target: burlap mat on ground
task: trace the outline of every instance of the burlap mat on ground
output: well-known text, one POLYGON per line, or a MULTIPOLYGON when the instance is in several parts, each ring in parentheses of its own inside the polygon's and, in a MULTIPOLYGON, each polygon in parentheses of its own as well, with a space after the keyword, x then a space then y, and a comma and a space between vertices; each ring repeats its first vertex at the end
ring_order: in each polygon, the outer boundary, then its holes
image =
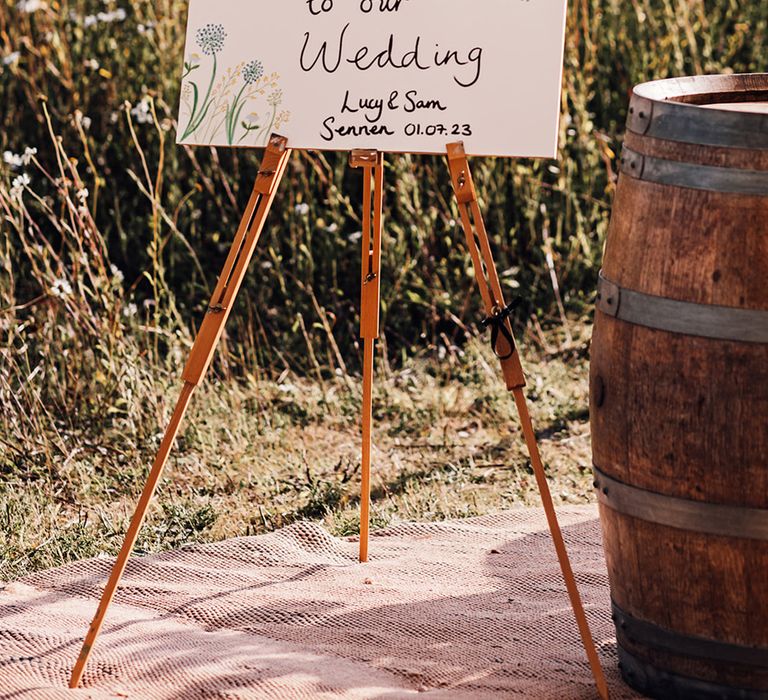
MULTIPOLYGON (((377 533, 371 544, 372 560, 367 566, 356 563, 356 543, 332 537, 317 524, 303 523, 263 536, 242 538, 131 560, 85 676, 86 689, 67 691, 66 680, 112 563, 110 559, 94 559, 43 572, 7 585, 0 593, 0 697, 51 700, 67 698, 137 698, 152 700, 198 698, 441 698, 525 697, 564 700, 596 697, 541 509, 519 509, 492 516, 436 524, 402 524, 377 533)), ((572 560, 614 698, 636 698, 618 679, 606 573, 595 506, 559 508, 572 560)))

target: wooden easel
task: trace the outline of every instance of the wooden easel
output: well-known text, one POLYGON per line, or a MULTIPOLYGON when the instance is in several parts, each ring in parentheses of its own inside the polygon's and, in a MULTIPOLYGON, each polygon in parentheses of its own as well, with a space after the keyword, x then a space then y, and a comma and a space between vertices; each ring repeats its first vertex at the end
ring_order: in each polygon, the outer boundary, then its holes
MULTIPOLYGON (((78 687, 90 654, 127 563, 193 393, 206 374, 257 243, 291 152, 284 137, 272 134, 264 154, 261 168, 207 312, 196 338, 182 377, 184 385, 133 517, 70 678, 69 688, 78 687)), ((509 320, 511 308, 506 306, 463 143, 448 144, 448 162, 454 191, 457 198, 463 227, 487 315, 480 326, 491 329, 494 351, 500 360, 507 388, 513 392, 524 436, 571 604, 600 697, 607 700, 608 689, 580 597, 557 518, 524 393, 526 381, 509 320)), ((363 169, 364 185, 361 289, 361 335, 364 345, 362 423, 362 478, 359 561, 368 561, 372 429, 372 393, 375 341, 379 338, 381 246, 383 210, 383 153, 371 150, 353 150, 350 156, 350 166, 363 169)))

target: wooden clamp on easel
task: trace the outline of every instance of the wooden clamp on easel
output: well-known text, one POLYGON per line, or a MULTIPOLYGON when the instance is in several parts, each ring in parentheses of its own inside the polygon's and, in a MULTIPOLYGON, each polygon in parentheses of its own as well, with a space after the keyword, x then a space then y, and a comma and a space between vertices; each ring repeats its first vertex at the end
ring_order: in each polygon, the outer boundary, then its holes
MULTIPOLYGON (((285 138, 273 134, 269 141, 255 185, 183 374, 184 385, 116 561, 70 678, 70 687, 75 688, 79 685, 93 645, 100 631, 108 608, 114 596, 193 393, 205 376, 259 238, 291 152, 285 138)), ((524 393, 526 381, 512 332, 510 319, 512 307, 506 306, 463 144, 448 145, 448 159, 453 187, 458 201, 462 223, 487 315, 480 327, 491 329, 493 348, 500 360, 507 388, 513 392, 532 465, 570 600, 600 697, 608 699, 608 689, 586 618, 555 511, 524 393)), ((362 422, 362 484, 360 518, 360 562, 368 561, 371 475, 372 417, 372 393, 375 341, 379 338, 381 247, 383 208, 383 154, 376 151, 355 149, 350 156, 350 166, 364 169, 364 187, 361 286, 361 336, 364 346, 362 422)))

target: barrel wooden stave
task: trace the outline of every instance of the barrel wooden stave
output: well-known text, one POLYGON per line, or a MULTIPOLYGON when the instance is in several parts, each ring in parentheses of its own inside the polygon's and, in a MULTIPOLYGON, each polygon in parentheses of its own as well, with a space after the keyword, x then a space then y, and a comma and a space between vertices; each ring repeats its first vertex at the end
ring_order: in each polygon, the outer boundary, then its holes
MULTIPOLYGON (((598 310, 592 344, 591 409, 594 460, 601 489, 611 478, 629 486, 644 499, 647 492, 677 499, 706 526, 712 504, 743 509, 768 509, 768 344, 706 338, 637 325, 598 310)), ((601 518, 625 680, 654 697, 765 698, 768 692, 768 540, 754 531, 744 536, 714 534, 673 526, 618 510, 610 495, 601 494, 601 518), (635 638, 621 630, 628 619, 635 638)), ((768 171, 768 139, 756 139, 756 150, 658 139, 667 127, 649 123, 648 116, 668 108, 647 101, 653 91, 644 88, 629 121, 626 146, 640 157, 622 167, 608 238, 603 271, 606 279, 622 288, 677 301, 755 311, 768 311, 768 187, 758 195, 656 183, 648 163, 704 165, 702 181, 715 169, 717 187, 732 187, 720 168, 750 171, 768 171)), ((738 101, 740 95, 726 95, 728 85, 749 89, 753 98, 768 99, 768 76, 738 76, 734 79, 667 81, 660 90, 669 99, 683 85, 688 92, 682 101, 704 105, 707 86, 717 84, 719 102, 738 101)), ((700 124, 694 130, 714 142, 728 139, 700 124)), ((759 132, 765 115, 749 114, 746 128, 759 132)))
POLYGON ((765 579, 759 576, 746 576, 744 572, 763 570, 768 559, 768 543, 722 537, 665 527, 623 514, 603 506, 601 515, 606 523, 606 544, 615 552, 627 547, 629 551, 623 551, 621 559, 614 557, 608 563, 613 582, 612 595, 615 604, 622 610, 685 636, 711 638, 735 645, 768 647, 768 628, 765 624, 768 608, 765 593, 765 579))
MULTIPOLYGON (((750 567, 764 565, 767 553, 764 545, 755 551, 746 543, 736 547, 723 538, 719 541, 689 533, 671 532, 605 508, 601 514, 610 535, 606 541, 620 547, 622 542, 635 542, 618 571, 608 563, 612 581, 627 580, 627 574, 639 574, 631 586, 613 586, 612 599, 623 610, 634 610, 636 615, 687 636, 713 638, 736 645, 765 645, 765 596, 759 589, 762 584, 755 580, 746 581, 743 572, 750 567), (704 586, 690 585, 695 575, 711 582, 704 586), (711 598, 716 595, 719 600, 717 608, 711 605, 711 598), (643 572, 655 572, 655 577, 644 576, 643 572), (715 558, 717 575, 711 573, 715 558), (676 604, 670 606, 673 595, 676 604)), ((659 669, 684 677, 701 679, 709 683, 738 688, 768 688, 768 669, 728 662, 715 663, 686 654, 677 654, 671 649, 645 644, 618 630, 621 648, 659 669)))
POLYGON ((603 266, 606 277, 630 289, 690 302, 756 309, 768 309, 768 197, 757 197, 670 187, 622 178, 618 187, 603 266))
POLYGON ((591 365, 593 456, 595 465, 617 480, 656 492, 697 501, 768 508, 768 432, 763 421, 768 420, 768 347, 758 344, 746 344, 689 337, 625 323, 601 314, 594 328, 591 365), (596 404, 598 382, 602 385, 602 406, 596 404))

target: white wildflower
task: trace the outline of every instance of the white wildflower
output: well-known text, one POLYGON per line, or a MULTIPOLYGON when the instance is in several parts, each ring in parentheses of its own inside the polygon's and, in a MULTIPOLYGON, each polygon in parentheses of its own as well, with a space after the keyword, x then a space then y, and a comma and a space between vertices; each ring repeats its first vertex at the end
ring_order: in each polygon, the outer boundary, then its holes
POLYGON ((295 212, 301 216, 305 216, 309 213, 310 209, 309 205, 306 203, 300 203, 295 206, 295 212))
POLYGON ((68 280, 62 278, 54 281, 53 285, 50 291, 52 295, 57 297, 62 298, 72 295, 73 290, 68 280))
POLYGON ((114 279, 115 283, 120 284, 124 281, 124 275, 114 264, 110 264, 110 269, 114 279))
POLYGON ((338 230, 338 226, 339 225, 334 222, 329 225, 326 230, 330 233, 336 233, 338 230))
POLYGON ((272 262, 268 261, 263 261, 261 264, 261 268, 267 270, 272 268, 273 266, 272 262))
POLYGON ((81 124, 84 130, 89 130, 92 123, 92 122, 91 118, 87 116, 83 116, 81 119, 81 124))
POLYGON ((97 17, 94 15, 87 15, 84 19, 83 23, 86 28, 90 27, 98 23, 97 17))
POLYGON ((17 4, 17 8, 20 12, 27 13, 33 13, 39 10, 47 8, 47 4, 41 0, 22 0, 17 4))
POLYGON ((28 165, 37 153, 37 148, 33 147, 26 147, 24 153, 21 157, 22 162, 24 165, 28 165))
POLYGON ((19 168, 24 164, 23 157, 8 150, 3 152, 3 160, 5 163, 13 168, 19 168))
POLYGON ((152 123, 153 121, 152 113, 149 98, 145 96, 141 100, 131 111, 131 113, 139 124, 143 124, 152 123))
POLYGON ((362 236, 362 232, 358 231, 353 233, 348 236, 348 240, 353 243, 357 242, 357 241, 361 240, 362 236))
POLYGON ((27 173, 22 173, 21 175, 15 178, 12 182, 11 192, 11 196, 16 197, 20 197, 25 187, 26 187, 30 184, 31 180, 27 173))
POLYGON ((77 191, 76 194, 77 199, 79 199, 81 203, 85 203, 89 195, 89 190, 86 188, 82 188, 77 191))
POLYGON ((20 55, 20 51, 14 51, 4 56, 2 60, 4 65, 9 66, 14 65, 19 62, 20 55))
POLYGON ((138 308, 136 304, 130 301, 123 310, 123 315, 128 318, 135 316, 138 312, 138 308))
POLYGON ((90 58, 84 62, 85 67, 95 71, 100 68, 100 64, 98 60, 94 58, 90 58))
POLYGON ((122 8, 117 8, 116 10, 109 12, 101 12, 97 13, 96 18, 99 22, 108 23, 123 21, 125 20, 127 15, 125 10, 122 8))

